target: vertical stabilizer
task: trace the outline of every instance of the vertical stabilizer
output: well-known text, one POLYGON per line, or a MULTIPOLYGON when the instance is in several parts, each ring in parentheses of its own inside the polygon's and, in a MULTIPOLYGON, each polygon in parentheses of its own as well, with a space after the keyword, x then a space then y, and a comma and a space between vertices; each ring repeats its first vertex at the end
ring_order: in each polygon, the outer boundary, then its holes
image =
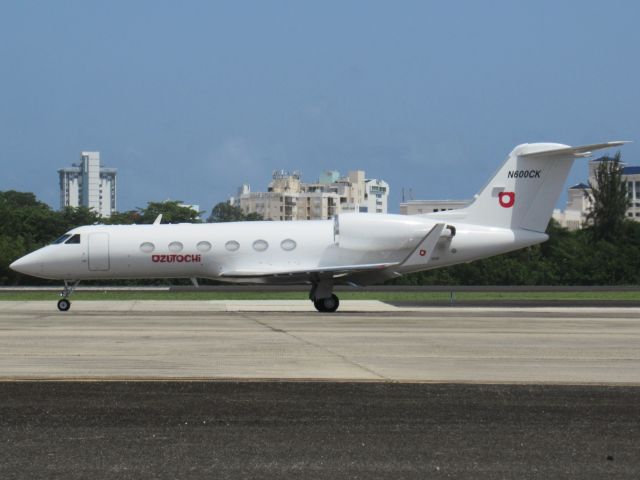
POLYGON ((591 151, 621 145, 627 142, 610 142, 608 143, 575 147, 552 143, 521 144, 513 150, 494 176, 475 198, 474 202, 464 209, 468 223, 514 229, 523 229, 541 232, 545 231, 554 207, 558 200, 571 168, 576 157, 586 157, 591 155, 591 151))

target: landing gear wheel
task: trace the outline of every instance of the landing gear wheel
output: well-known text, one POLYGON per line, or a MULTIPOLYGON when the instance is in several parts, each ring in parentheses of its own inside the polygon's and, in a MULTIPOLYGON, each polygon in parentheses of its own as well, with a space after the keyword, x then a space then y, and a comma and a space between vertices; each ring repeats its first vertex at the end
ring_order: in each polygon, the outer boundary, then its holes
POLYGON ((319 299, 314 300, 314 305, 316 309, 320 312, 326 313, 330 313, 334 312, 338 309, 339 305, 339 301, 338 297, 333 293, 330 297, 319 299))
POLYGON ((62 297, 58 302, 57 306, 59 310, 65 312, 70 309, 71 303, 68 299, 69 295, 71 295, 74 291, 80 282, 79 280, 75 281, 72 285, 69 280, 64 280, 64 289, 60 293, 60 297, 62 297))
POLYGON ((57 304, 58 309, 61 311, 65 312, 69 310, 71 305, 71 302, 67 299, 60 299, 57 304))
POLYGON ((313 301, 315 308, 320 312, 325 312, 324 307, 324 305, 322 299, 317 299, 313 301))

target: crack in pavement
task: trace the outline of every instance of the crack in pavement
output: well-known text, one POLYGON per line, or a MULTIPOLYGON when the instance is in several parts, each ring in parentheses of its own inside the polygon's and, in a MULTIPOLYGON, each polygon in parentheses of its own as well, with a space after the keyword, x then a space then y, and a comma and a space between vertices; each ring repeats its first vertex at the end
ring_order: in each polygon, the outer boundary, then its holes
POLYGON ((391 379, 382 375, 374 370, 355 361, 340 353, 334 351, 327 347, 313 342, 282 329, 277 328, 263 321, 248 314, 241 314, 246 319, 252 321, 275 333, 283 334, 292 338, 304 344, 318 349, 328 353, 341 359, 345 362, 370 374, 381 380, 391 381, 391 379))

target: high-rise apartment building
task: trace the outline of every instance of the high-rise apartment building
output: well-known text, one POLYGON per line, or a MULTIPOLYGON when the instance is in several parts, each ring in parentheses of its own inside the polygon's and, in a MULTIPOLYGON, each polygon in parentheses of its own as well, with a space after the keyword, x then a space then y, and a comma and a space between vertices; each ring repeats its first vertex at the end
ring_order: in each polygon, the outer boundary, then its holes
POLYGON ((105 168, 100 165, 100 152, 81 152, 81 159, 80 163, 58 170, 60 187, 60 208, 84 206, 89 208, 104 217, 108 217, 116 211, 116 176, 117 170, 113 168, 105 168))

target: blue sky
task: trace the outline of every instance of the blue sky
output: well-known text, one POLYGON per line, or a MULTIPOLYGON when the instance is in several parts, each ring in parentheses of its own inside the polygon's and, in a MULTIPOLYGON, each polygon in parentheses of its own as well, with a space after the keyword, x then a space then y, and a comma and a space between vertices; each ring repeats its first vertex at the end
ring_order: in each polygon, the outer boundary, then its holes
MULTIPOLYGON (((273 169, 300 169, 307 181, 315 180, 323 169, 365 169, 368 176, 387 180, 392 188, 390 211, 398 212, 402 187, 412 190, 414 198, 471 198, 517 143, 551 141, 576 145, 618 139, 637 141, 623 149, 623 157, 629 164, 640 164, 640 61, 640 2, 624 1, 330 1, 36 1, 2 1, 0 14, 0 190, 15 189, 35 192, 41 199, 58 208, 57 169, 78 160, 80 150, 99 150, 105 165, 119 169, 119 210, 131 209, 152 200, 179 199, 208 210, 246 181, 255 190, 265 189, 273 169)), ((586 165, 577 163, 568 183, 586 179, 586 165)))

